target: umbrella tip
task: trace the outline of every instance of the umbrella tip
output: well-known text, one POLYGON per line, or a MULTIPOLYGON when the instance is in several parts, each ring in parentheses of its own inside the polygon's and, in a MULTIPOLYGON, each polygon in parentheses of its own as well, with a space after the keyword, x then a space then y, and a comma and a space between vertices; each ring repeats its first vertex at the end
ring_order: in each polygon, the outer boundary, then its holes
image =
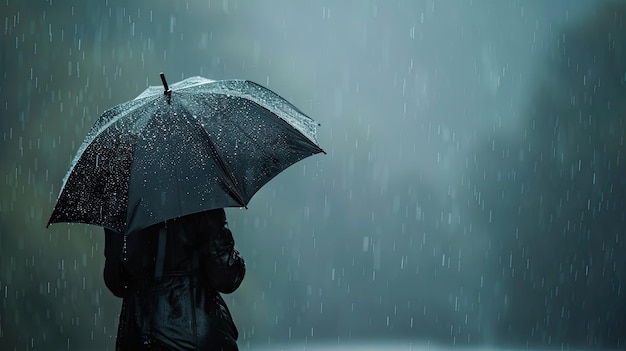
POLYGON ((165 76, 163 72, 161 72, 160 75, 161 80, 164 87, 164 94, 169 95, 171 94, 171 90, 170 90, 166 80, 165 76))

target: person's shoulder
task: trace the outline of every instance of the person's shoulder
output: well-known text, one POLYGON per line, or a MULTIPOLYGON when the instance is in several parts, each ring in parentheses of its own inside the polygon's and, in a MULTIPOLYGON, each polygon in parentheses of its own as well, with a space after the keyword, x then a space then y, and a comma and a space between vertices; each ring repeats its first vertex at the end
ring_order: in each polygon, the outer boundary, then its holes
POLYGON ((205 211, 201 211, 193 215, 197 218, 210 219, 221 219, 225 218, 225 210, 222 208, 216 208, 218 209, 213 209, 205 211))
POLYGON ((209 224, 223 223, 227 221, 226 220, 225 212, 223 208, 218 208, 199 212, 188 215, 180 218, 175 221, 185 226, 192 225, 195 226, 203 227, 209 224))

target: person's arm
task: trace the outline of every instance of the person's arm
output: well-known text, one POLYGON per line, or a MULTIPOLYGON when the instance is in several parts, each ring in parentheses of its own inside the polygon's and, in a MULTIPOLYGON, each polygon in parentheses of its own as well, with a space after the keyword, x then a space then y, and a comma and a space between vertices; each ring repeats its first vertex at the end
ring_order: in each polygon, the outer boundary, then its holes
POLYGON ((123 237, 122 235, 108 229, 105 229, 105 265, 103 274, 105 284, 110 291, 117 297, 123 297, 125 291, 128 283, 128 276, 122 264, 123 237))
POLYGON ((202 243, 200 252, 207 257, 200 257, 200 262, 204 269, 213 288, 222 293, 231 293, 237 289, 243 280, 245 273, 245 263, 238 251, 234 249, 234 240, 231 231, 227 228, 227 224, 224 209, 208 212, 211 214, 204 217, 208 236, 202 243))

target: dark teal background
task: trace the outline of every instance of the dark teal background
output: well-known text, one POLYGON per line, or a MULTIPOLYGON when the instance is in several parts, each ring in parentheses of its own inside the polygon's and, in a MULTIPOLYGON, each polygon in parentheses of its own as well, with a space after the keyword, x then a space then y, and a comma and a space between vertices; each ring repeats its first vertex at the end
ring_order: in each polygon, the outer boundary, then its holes
POLYGON ((404 345, 485 346, 520 348, 624 348, 626 304, 624 296, 625 231, 626 41, 626 5, 621 1, 498 1, 366 0, 246 1, 224 0, 154 1, 3 0, 0 4, 0 350, 113 350, 120 302, 107 291, 102 281, 103 237, 102 228, 61 224, 44 228, 70 161, 97 116, 105 109, 139 95, 148 85, 160 85, 159 73, 164 71, 171 82, 198 74, 212 79, 245 78, 270 87, 319 122, 318 139, 328 154, 309 158, 287 170, 258 193, 247 210, 230 208, 227 212, 237 245, 248 263, 248 274, 240 290, 226 297, 240 331, 241 349, 291 344, 297 347, 324 342, 335 345, 392 340, 404 345))

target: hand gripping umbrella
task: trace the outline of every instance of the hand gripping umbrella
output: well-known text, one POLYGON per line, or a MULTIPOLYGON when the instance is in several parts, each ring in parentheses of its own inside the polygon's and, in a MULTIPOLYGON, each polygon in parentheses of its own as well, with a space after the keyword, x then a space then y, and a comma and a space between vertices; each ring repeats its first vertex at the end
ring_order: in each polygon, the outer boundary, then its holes
POLYGON ((48 224, 60 222, 86 223, 105 227, 126 235, 166 220, 206 210, 225 207, 245 207, 260 188, 286 168, 300 160, 323 151, 317 143, 315 134, 317 124, 291 104, 270 90, 250 81, 240 80, 215 81, 200 77, 192 77, 169 86, 161 73, 164 90, 159 86, 151 86, 136 98, 105 111, 97 120, 80 147, 66 175, 56 204, 48 224))

